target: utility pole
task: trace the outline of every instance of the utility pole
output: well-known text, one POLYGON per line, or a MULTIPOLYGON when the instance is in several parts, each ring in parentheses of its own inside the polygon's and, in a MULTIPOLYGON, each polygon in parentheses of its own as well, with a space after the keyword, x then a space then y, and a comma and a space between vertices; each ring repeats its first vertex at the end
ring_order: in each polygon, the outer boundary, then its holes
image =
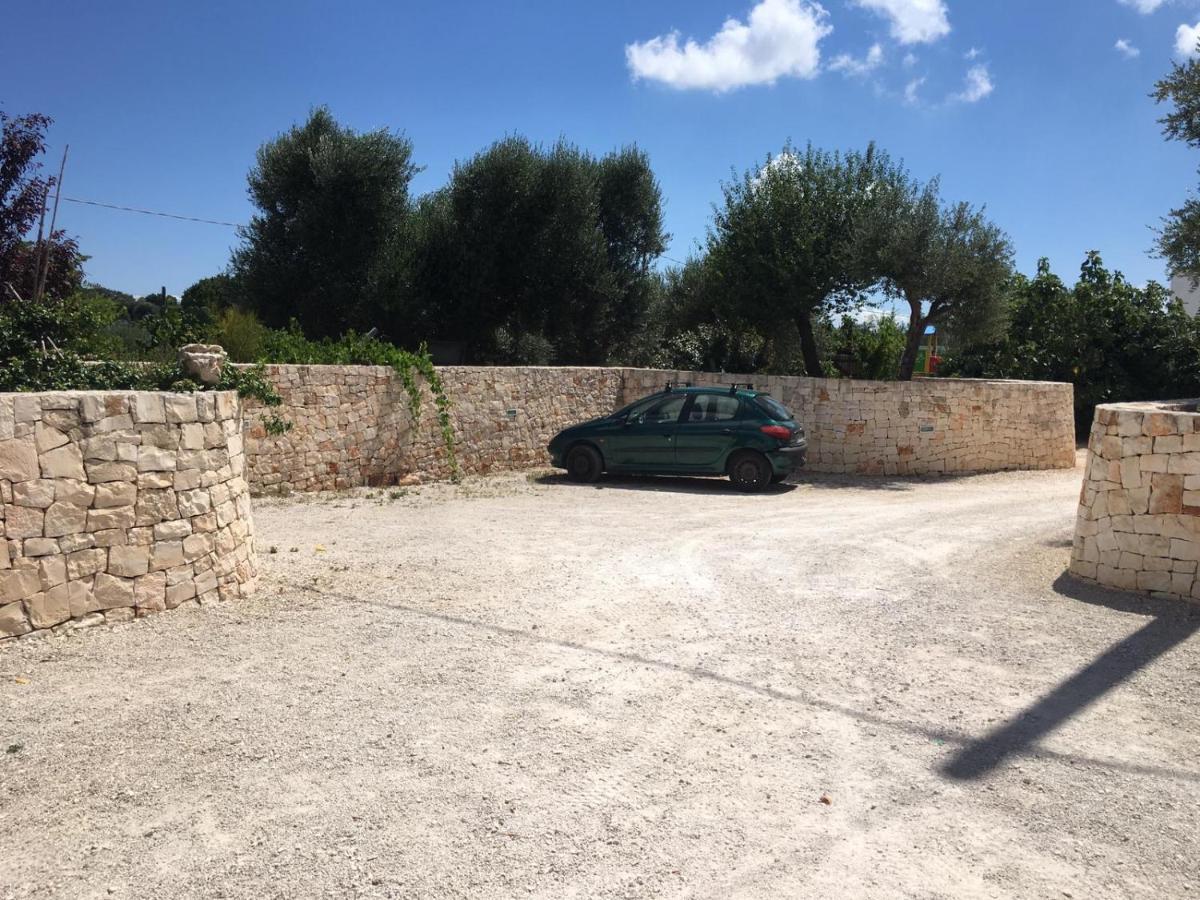
MULTIPOLYGON (((57 212, 61 195, 63 179, 69 149, 69 145, 65 145, 58 178, 55 184, 55 196, 50 228, 43 246, 35 281, 34 300, 39 300, 44 290, 48 275, 50 250, 49 245, 54 233, 56 225, 57 212)), ((42 222, 44 222, 45 210, 45 200, 43 201, 42 222)), ((42 227, 40 222, 39 227, 39 241, 41 241, 42 233, 42 227)))

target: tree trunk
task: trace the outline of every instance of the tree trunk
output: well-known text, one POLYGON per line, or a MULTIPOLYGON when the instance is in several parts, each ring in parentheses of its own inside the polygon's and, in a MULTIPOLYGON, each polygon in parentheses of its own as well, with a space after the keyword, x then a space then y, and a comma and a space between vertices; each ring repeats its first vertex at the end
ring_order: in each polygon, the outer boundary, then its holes
POLYGON ((901 359, 898 374, 898 381, 908 381, 912 380, 914 369, 927 322, 927 318, 921 315, 920 303, 913 305, 910 300, 910 313, 908 331, 906 338, 905 346, 901 359))
POLYGON ((822 378, 823 373, 809 313, 804 313, 797 319, 797 327, 799 332, 801 348, 806 374, 811 377, 822 378))

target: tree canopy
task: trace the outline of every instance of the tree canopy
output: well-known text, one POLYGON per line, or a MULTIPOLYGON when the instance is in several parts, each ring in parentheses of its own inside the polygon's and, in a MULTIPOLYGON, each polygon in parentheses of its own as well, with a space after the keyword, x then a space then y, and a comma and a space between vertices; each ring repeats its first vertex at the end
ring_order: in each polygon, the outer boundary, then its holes
POLYGON ((420 202, 413 229, 412 292, 401 325, 421 336, 465 342, 473 359, 501 362, 566 363, 604 362, 615 358, 646 317, 655 281, 650 266, 664 249, 660 190, 645 153, 631 147, 597 158, 564 141, 545 149, 519 137, 509 137, 455 167, 448 186, 420 202))
POLYGON ((248 178, 250 198, 259 211, 244 230, 242 246, 235 252, 231 267, 241 283, 246 305, 270 325, 282 326, 295 316, 313 336, 335 336, 351 328, 370 328, 391 299, 380 289, 410 208, 408 186, 417 169, 412 162, 412 144, 403 136, 384 129, 360 134, 336 122, 328 108, 314 109, 307 121, 262 146, 248 178))
MULTIPOLYGON (((1180 141, 1193 148, 1200 148, 1200 60, 1192 56, 1186 61, 1173 64, 1172 71, 1157 83, 1152 96, 1159 103, 1169 103, 1172 108, 1160 121, 1167 139, 1180 141)), ((1200 199, 1189 195, 1180 207, 1173 210, 1165 217, 1157 237, 1157 251, 1165 259, 1172 274, 1190 275, 1194 278, 1200 277, 1200 199)))

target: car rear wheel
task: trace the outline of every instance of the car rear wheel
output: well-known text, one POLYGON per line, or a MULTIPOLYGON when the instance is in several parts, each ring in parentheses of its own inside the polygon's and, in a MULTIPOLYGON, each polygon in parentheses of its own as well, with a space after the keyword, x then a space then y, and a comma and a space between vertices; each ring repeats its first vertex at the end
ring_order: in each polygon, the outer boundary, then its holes
POLYGON ((569 477, 574 481, 586 483, 593 483, 599 479, 603 470, 603 464, 601 456, 595 448, 588 445, 578 445, 569 451, 566 458, 566 466, 569 477))
POLYGON ((751 451, 746 451, 734 455, 729 462, 729 477, 734 486, 744 492, 753 492, 760 491, 771 483, 772 475, 772 470, 770 465, 762 455, 751 451))

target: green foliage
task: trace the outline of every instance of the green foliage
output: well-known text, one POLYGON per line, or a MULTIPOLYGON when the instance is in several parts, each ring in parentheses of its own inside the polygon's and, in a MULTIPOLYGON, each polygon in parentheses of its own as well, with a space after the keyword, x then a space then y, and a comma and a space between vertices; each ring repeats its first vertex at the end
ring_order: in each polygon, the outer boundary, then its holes
POLYGON ((227 353, 232 361, 241 363, 252 362, 261 359, 271 331, 258 320, 254 313, 235 307, 228 307, 218 314, 214 325, 207 335, 207 341, 219 344, 227 353))
POLYGON ((242 298, 238 283, 233 277, 227 274, 220 274, 200 279, 184 291, 180 299, 180 304, 184 310, 203 310, 209 318, 215 320, 225 311, 242 303, 242 298))
POLYGON ((408 139, 384 129, 361 134, 338 124, 326 107, 313 111, 306 122, 262 146, 248 178, 250 198, 259 211, 243 233, 244 243, 233 255, 232 268, 247 307, 272 327, 282 327, 295 316, 310 335, 333 336, 350 329, 369 329, 392 300, 384 288, 409 211, 408 183, 418 170, 411 162, 412 148, 408 139))
MULTIPOLYGON (((114 302, 103 296, 75 295, 65 300, 16 301, 0 304, 0 392, 63 390, 164 390, 190 392, 203 389, 187 377, 176 362, 152 364, 111 361, 89 361, 83 355, 94 349, 97 332, 106 321, 114 302)), ((257 398, 268 406, 279 406, 282 399, 265 377, 261 366, 243 370, 226 365, 218 390, 237 390, 240 396, 257 398)))
MULTIPOLYGON (((1159 103, 1170 103, 1171 109, 1160 121, 1167 139, 1182 142, 1193 148, 1200 148, 1200 60, 1192 56, 1184 62, 1174 64, 1171 72, 1157 83, 1152 96, 1159 103)), ((1172 274, 1200 275, 1200 200, 1188 196, 1182 206, 1169 212, 1157 236, 1157 251, 1166 261, 1172 274)))
POLYGON ((872 321, 856 321, 849 316, 843 316, 840 327, 829 335, 829 344, 834 348, 833 365, 837 374, 846 377, 874 380, 893 380, 906 344, 907 328, 890 315, 884 315, 872 321))
POLYGON ((1008 327, 1000 339, 969 345, 948 359, 943 372, 971 377, 995 377, 1066 381, 1075 384, 1076 427, 1082 435, 1090 426, 1097 403, 1166 399, 1200 395, 1200 321, 1188 315, 1164 287, 1153 282, 1140 289, 1104 267, 1098 252, 1088 253, 1076 285, 1070 288, 1051 272, 1048 261, 1041 260, 1036 277, 1014 276, 1007 289, 1008 327))
POLYGON ((500 363, 541 362, 567 364, 600 363, 626 358, 629 342, 644 322, 656 283, 650 265, 664 250, 660 191, 645 154, 632 147, 597 158, 564 141, 546 149, 514 136, 455 166, 449 185, 420 202, 410 233, 413 247, 407 284, 398 283, 392 295, 406 297, 387 328, 413 339, 464 341, 471 360, 500 363))
POLYGON ((965 203, 943 205, 938 179, 922 184, 900 167, 893 168, 877 190, 878 212, 865 239, 870 267, 886 293, 907 303, 910 309, 906 342, 899 363, 898 378, 911 380, 921 342, 929 325, 950 328, 960 340, 982 340, 1001 331, 1004 307, 1002 289, 1012 272, 1012 248, 1006 234, 985 218, 983 211, 965 203))
POLYGON ((722 315, 767 337, 772 369, 787 369, 798 345, 808 375, 821 375, 822 367, 812 323, 821 316, 848 308, 877 278, 864 266, 862 235, 876 209, 874 186, 886 178, 893 167, 888 158, 871 146, 863 153, 834 154, 808 147, 801 151, 788 144, 782 153, 723 186, 724 202, 717 208, 708 241, 708 268, 715 283, 715 305, 722 315))
POLYGON ((329 338, 311 340, 305 337, 298 324, 293 321, 287 330, 270 331, 264 345, 263 358, 273 363, 292 364, 372 365, 391 367, 400 379, 408 396, 410 411, 414 421, 419 421, 422 395, 419 378, 424 380, 433 398, 438 422, 453 478, 457 479, 459 471, 450 416, 450 404, 443 383, 424 344, 414 353, 403 350, 387 342, 351 331, 336 340, 329 338))

